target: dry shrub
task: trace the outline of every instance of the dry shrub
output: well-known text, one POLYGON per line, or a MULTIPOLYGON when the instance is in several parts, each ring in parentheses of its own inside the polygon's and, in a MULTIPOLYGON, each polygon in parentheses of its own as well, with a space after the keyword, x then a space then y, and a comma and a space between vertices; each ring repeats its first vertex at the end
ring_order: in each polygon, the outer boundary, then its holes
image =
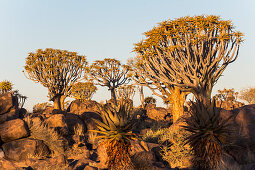
POLYGON ((47 126, 46 124, 38 122, 33 122, 31 117, 29 116, 28 116, 25 118, 24 119, 28 125, 30 132, 30 138, 41 140, 47 145, 52 152, 52 155, 55 155, 64 154, 65 148, 65 144, 66 142, 64 138, 57 133, 54 129, 47 126))
POLYGON ((76 124, 78 125, 74 126, 74 134, 78 136, 84 136, 85 132, 84 134, 84 129, 82 125, 80 124, 76 124))
POLYGON ((185 140, 188 135, 188 134, 184 129, 180 128, 173 130, 167 129, 165 134, 161 136, 161 139, 159 140, 169 143, 169 145, 167 146, 163 146, 162 149, 162 158, 166 161, 168 162, 171 167, 177 167, 182 168, 189 167, 191 166, 190 161, 191 157, 192 159, 192 154, 190 145, 189 144, 185 144, 185 140))
POLYGON ((164 144, 161 151, 162 158, 167 162, 168 162, 171 167, 177 167, 182 168, 189 167, 191 166, 190 161, 192 154, 189 144, 185 144, 185 139, 188 135, 188 133, 183 129, 179 127, 180 128, 174 128, 168 127, 170 128, 159 128, 158 130, 154 130, 150 129, 143 137, 143 139, 147 142, 151 142, 160 144, 164 144))

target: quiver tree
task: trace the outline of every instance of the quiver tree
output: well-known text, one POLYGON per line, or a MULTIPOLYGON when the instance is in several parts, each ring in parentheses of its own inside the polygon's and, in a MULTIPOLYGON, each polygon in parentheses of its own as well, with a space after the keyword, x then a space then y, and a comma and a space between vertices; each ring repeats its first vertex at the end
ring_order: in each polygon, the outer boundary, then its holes
POLYGON ((97 87, 91 82, 76 82, 78 83, 74 84, 71 90, 71 97, 72 97, 83 102, 87 100, 90 100, 95 93, 97 89, 97 87))
POLYGON ((54 109, 64 109, 64 101, 66 97, 70 95, 72 87, 76 81, 80 79, 83 72, 87 63, 86 61, 86 57, 79 55, 75 52, 71 52, 64 50, 46 48, 45 50, 39 49, 34 53, 29 53, 29 55, 26 59, 26 63, 25 70, 27 74, 24 75, 29 79, 42 84, 43 86, 48 88, 48 96, 50 100, 54 102, 54 109))
MULTIPOLYGON (((151 74, 146 65, 148 61, 143 56, 143 52, 139 51, 137 46, 141 44, 136 44, 135 50, 138 54, 137 58, 134 59, 130 59, 130 62, 134 62, 132 64, 133 75, 134 73, 133 79, 137 84, 141 86, 141 88, 144 86, 148 87, 152 92, 155 95, 161 98, 164 102, 165 103, 171 104, 173 113, 173 122, 176 122, 177 119, 183 115, 184 111, 184 103, 186 99, 188 92, 183 90, 179 87, 169 83, 170 82, 165 82, 160 79, 160 78, 155 76, 151 74)), ((151 50, 152 53, 154 49, 150 48, 149 48, 145 46, 144 48, 148 48, 143 50, 151 50)), ((154 35, 157 36, 162 36, 160 35, 154 35)), ((139 49, 142 48, 141 46, 139 49)), ((160 44, 160 42, 157 43, 160 44)))
POLYGON ((255 104, 255 88, 249 88, 247 89, 243 89, 240 94, 240 99, 244 100, 248 102, 248 104, 255 104))
POLYGON ((211 100, 211 93, 213 87, 228 65, 236 60, 239 50, 239 46, 242 41, 242 33, 235 31, 231 21, 222 21, 219 17, 211 15, 212 16, 205 16, 185 17, 161 22, 159 26, 155 27, 150 31, 145 33, 146 39, 136 45, 135 49, 144 62, 142 64, 149 74, 164 83, 167 83, 175 87, 179 87, 181 91, 191 92, 195 95, 197 102, 192 104, 191 110, 192 110, 190 118, 186 120, 187 126, 184 128, 192 133, 188 141, 192 147, 195 157, 192 164, 198 169, 213 169, 217 168, 221 161, 223 147, 226 143, 227 120, 222 122, 220 120, 219 112, 215 105, 211 100))
POLYGON ((6 80, 2 81, 0 83, 0 93, 5 94, 3 93, 9 92, 13 89, 13 85, 10 81, 6 80))
POLYGON ((242 33, 235 31, 231 21, 223 21, 217 16, 200 16, 179 18, 174 20, 170 20, 162 22, 151 30, 145 33, 146 39, 135 45, 135 50, 142 59, 144 69, 153 77, 164 83, 167 83, 175 87, 179 87, 181 91, 186 91, 191 92, 195 95, 196 99, 201 101, 206 105, 210 103, 212 88, 228 65, 236 60, 238 54, 240 42, 242 41, 242 33))
POLYGON ((122 65, 119 60, 114 59, 106 58, 103 60, 98 60, 92 63, 92 65, 88 68, 87 72, 89 76, 84 78, 89 79, 95 80, 95 84, 97 85, 104 86, 108 87, 108 89, 111 93, 111 98, 116 104, 116 98, 115 89, 122 85, 127 84, 130 80, 130 76, 129 71, 130 73, 130 68, 126 65, 122 65))
POLYGON ((133 85, 124 85, 116 89, 116 96, 118 99, 133 100, 133 98, 135 94, 135 86, 133 85))
POLYGON ((214 96, 216 101, 216 106, 219 107, 229 110, 227 109, 231 109, 231 110, 235 108, 240 107, 244 105, 245 104, 238 101, 237 100, 239 93, 234 91, 233 87, 232 89, 225 89, 225 88, 222 90, 218 90, 218 93, 214 96))

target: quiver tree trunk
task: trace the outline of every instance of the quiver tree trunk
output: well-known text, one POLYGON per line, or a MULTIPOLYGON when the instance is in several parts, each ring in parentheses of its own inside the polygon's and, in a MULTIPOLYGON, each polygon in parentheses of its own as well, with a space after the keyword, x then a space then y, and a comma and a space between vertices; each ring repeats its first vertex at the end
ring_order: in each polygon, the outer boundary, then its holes
POLYGON ((115 105, 117 103, 115 91, 115 88, 109 88, 109 89, 111 92, 111 98, 113 101, 115 105))
POLYGON ((197 90, 194 92, 193 93, 197 100, 203 104, 206 108, 210 108, 209 107, 211 104, 211 98, 212 88, 207 86, 205 89, 201 89, 197 90))
POLYGON ((144 95, 143 90, 143 86, 139 86, 141 87, 137 87, 139 88, 140 96, 140 100, 143 110, 145 108, 144 95))
POLYGON ((54 109, 57 109, 62 110, 61 97, 61 95, 59 95, 55 96, 52 100, 54 103, 54 109))
POLYGON ((173 123, 177 121, 184 113, 184 104, 186 97, 186 93, 181 91, 179 87, 173 87, 172 89, 171 87, 170 93, 171 91, 170 101, 172 105, 173 122, 173 123))

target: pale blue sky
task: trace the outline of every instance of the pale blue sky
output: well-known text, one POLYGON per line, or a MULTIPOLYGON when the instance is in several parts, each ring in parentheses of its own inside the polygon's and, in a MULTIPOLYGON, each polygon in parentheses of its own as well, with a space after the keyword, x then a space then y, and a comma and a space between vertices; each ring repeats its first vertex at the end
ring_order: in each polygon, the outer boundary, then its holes
MULTIPOLYGON (((22 72, 28 52, 34 51, 39 48, 53 48, 64 49, 77 52, 82 55, 86 55, 89 62, 107 57, 112 57, 121 60, 123 64, 130 57, 136 55, 131 53, 134 43, 140 41, 143 37, 142 33, 149 30, 158 23, 164 20, 177 18, 188 15, 195 15, 208 14, 219 15, 224 19, 231 19, 238 30, 245 34, 245 40, 240 49, 239 57, 236 62, 229 66, 215 87, 214 91, 224 88, 234 88, 238 90, 251 86, 255 86, 255 57, 253 53, 255 46, 255 9, 255 0, 149 0, 71 0, 0 0, 0 81, 8 79, 15 84, 14 88, 19 90, 23 94, 29 97, 25 105, 30 111, 34 104, 47 101, 47 89, 43 87, 39 84, 25 78, 22 72)), ((98 101, 104 100, 110 98, 110 94, 105 88, 99 90, 93 98, 98 101)), ((138 104, 139 101, 136 96, 135 102, 138 104)), ((148 91, 145 95, 149 95, 148 91)))

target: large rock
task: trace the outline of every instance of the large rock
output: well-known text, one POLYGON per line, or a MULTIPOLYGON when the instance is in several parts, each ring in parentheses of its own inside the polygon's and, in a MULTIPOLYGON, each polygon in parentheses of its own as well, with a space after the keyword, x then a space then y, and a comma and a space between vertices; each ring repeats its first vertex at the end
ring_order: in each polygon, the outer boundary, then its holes
POLYGON ((85 112, 81 115, 80 116, 81 118, 85 123, 87 127, 87 130, 93 130, 97 129, 96 122, 95 124, 94 119, 101 121, 102 121, 102 119, 100 115, 95 112, 85 112))
POLYGON ((29 132, 26 125, 24 121, 20 119, 14 119, 16 120, 11 120, 6 122, 2 124, 0 124, 0 136, 2 141, 4 142, 8 142, 25 137, 27 137, 29 134, 29 132))
POLYGON ((16 109, 12 107, 9 112, 5 113, 6 114, 1 114, 0 117, 0 124, 5 122, 11 120, 19 118, 19 113, 16 109))
POLYGON ((222 110, 221 113, 221 117, 224 119, 228 118, 229 116, 233 116, 232 117, 229 122, 230 124, 230 130, 232 131, 231 138, 228 139, 233 145, 229 147, 228 152, 229 154, 233 156, 236 161, 240 164, 244 164, 248 163, 253 162, 255 163, 255 110, 255 104, 251 105, 247 105, 245 106, 231 111, 227 110, 222 110))
POLYGON ((78 100, 74 100, 70 105, 67 110, 68 112, 73 113, 79 115, 83 114, 85 112, 100 112, 97 106, 99 104, 96 101, 90 100, 82 102, 78 100))
POLYGON ((86 127, 84 123, 81 118, 77 115, 72 113, 67 113, 63 116, 65 116, 65 120, 66 122, 70 133, 72 134, 76 133, 74 131, 75 127, 77 128, 78 126, 82 127, 84 134, 87 130, 86 127))
POLYGON ((160 107, 157 107, 153 108, 147 109, 147 113, 146 113, 148 117, 148 118, 159 121, 160 120, 165 120, 165 118, 168 113, 167 109, 160 107))
POLYGON ((17 107, 17 101, 15 97, 13 97, 11 93, 3 93, 5 94, 0 94, 0 115, 1 115, 10 111, 10 109, 14 107, 14 106, 17 107))
POLYGON ((49 154, 49 150, 47 146, 41 140, 31 139, 25 138, 27 139, 21 139, 3 144, 2 147, 6 157, 9 159, 15 160, 16 161, 25 160, 30 157, 37 157, 35 156, 43 157, 48 155, 49 154))
POLYGON ((48 126, 49 127, 54 128, 60 132, 60 133, 64 135, 68 135, 68 133, 69 133, 67 124, 65 120, 65 116, 62 114, 57 114, 53 115, 49 117, 45 120, 45 122, 48 126))

